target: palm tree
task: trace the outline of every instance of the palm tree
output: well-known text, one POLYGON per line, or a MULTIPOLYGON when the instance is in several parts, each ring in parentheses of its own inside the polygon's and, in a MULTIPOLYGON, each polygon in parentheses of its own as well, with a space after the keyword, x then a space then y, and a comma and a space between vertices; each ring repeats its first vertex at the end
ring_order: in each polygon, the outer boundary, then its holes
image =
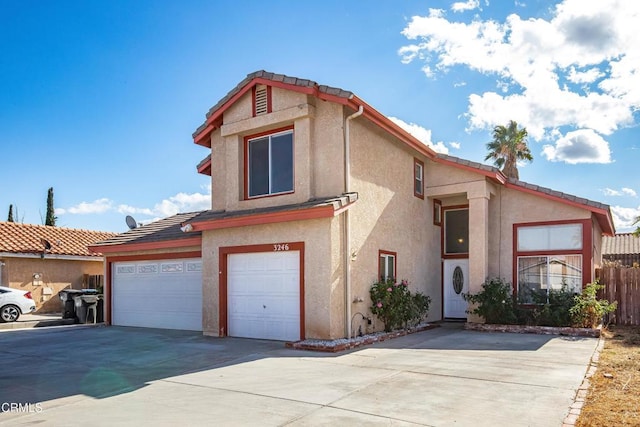
POLYGON ((527 139, 528 133, 525 127, 518 130, 518 124, 512 119, 506 127, 501 125, 495 127, 493 131, 493 140, 485 145, 489 152, 485 158, 485 160, 493 159, 494 163, 497 167, 502 168, 502 172, 509 178, 519 179, 519 175, 517 167, 517 161, 532 161, 533 157, 527 145, 527 139))

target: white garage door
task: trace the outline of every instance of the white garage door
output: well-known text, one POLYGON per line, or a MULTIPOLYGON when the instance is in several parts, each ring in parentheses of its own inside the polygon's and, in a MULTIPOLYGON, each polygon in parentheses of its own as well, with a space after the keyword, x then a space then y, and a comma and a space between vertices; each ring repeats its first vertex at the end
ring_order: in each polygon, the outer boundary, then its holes
POLYGON ((299 251, 285 251, 283 252, 268 252, 237 254, 230 254, 228 258, 227 291, 228 317, 228 336, 290 341, 300 340, 300 282, 299 251))
POLYGON ((112 321, 113 325, 202 331, 202 264, 200 259, 178 259, 176 260, 167 260, 114 263, 112 275, 112 321))

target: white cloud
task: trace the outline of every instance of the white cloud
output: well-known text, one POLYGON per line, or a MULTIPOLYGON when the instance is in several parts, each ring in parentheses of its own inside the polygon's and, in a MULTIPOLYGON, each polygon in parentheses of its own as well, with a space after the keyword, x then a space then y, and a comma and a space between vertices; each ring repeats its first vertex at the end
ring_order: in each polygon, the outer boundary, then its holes
POLYGON ((636 226, 633 225, 636 218, 640 216, 640 206, 637 208, 627 208, 619 206, 611 206, 611 211, 614 222, 615 227, 618 232, 630 231, 635 230, 636 226))
POLYGON ((549 161, 562 161, 570 164, 587 163, 611 163, 609 143, 591 129, 582 129, 577 131, 569 132, 565 136, 558 139, 554 145, 544 145, 542 153, 549 161))
POLYGON ((448 154, 448 149, 445 144, 441 141, 434 144, 431 139, 431 130, 425 128, 421 126, 414 123, 408 123, 398 118, 394 117, 389 117, 390 120, 399 126, 413 136, 437 152, 445 154, 448 154))
POLYGON ((452 148, 456 149, 460 149, 461 148, 461 144, 458 142, 450 142, 449 144, 452 148))
POLYGON ((603 192, 605 196, 624 196, 637 197, 637 195, 636 191, 630 188, 623 187, 621 190, 617 190, 609 188, 605 188, 605 189, 601 191, 603 192))
POLYGON ((479 0, 468 0, 465 2, 456 2, 451 6, 451 10, 455 12, 462 12, 475 9, 479 7, 479 0))
MULTIPOLYGON (((592 130, 602 135, 609 135, 621 128, 633 124, 635 111, 640 110, 640 85, 636 84, 640 71, 640 33, 637 28, 640 17, 640 2, 620 0, 586 2, 582 0, 564 0, 553 9, 549 19, 537 18, 523 19, 516 14, 511 14, 502 22, 477 17, 469 22, 449 20, 441 10, 430 10, 428 16, 414 16, 401 33, 412 42, 398 49, 404 63, 420 60, 433 76, 455 66, 462 66, 484 75, 497 77, 500 90, 470 94, 466 116, 469 122, 469 130, 482 130, 514 120, 528 129, 530 137, 535 140, 546 140, 559 128, 592 130)), ((607 160, 605 151, 598 151, 597 161, 607 160)))
POLYGON ((606 75, 597 68, 591 68, 585 71, 576 71, 576 68, 572 66, 567 77, 568 80, 572 82, 577 84, 584 83, 593 83, 598 79, 606 75))
MULTIPOLYGON (((152 208, 144 207, 137 207, 125 204, 116 205, 113 201, 107 198, 102 198, 92 202, 82 202, 75 206, 68 208, 62 208, 54 210, 57 215, 72 214, 82 215, 89 214, 100 214, 110 212, 115 212, 128 215, 139 215, 152 216, 158 219, 170 216, 182 212, 190 212, 211 209, 211 185, 203 186, 205 193, 179 193, 155 204, 152 208)), ((144 222, 150 222, 146 220, 144 222)))
POLYGON ((106 198, 102 198, 96 200, 92 202, 82 202, 74 206, 67 208, 56 208, 54 213, 58 215, 71 214, 83 215, 90 214, 95 214, 104 213, 113 209, 113 205, 112 201, 106 198))

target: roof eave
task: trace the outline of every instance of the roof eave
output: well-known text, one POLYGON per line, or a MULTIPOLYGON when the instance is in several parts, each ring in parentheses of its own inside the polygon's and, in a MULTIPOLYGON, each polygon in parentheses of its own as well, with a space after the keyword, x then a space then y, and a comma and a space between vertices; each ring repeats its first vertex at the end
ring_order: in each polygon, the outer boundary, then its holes
POLYGON ((124 252, 141 251, 154 250, 173 249, 198 246, 201 246, 202 240, 201 235, 188 238, 168 240, 148 242, 138 243, 133 242, 127 243, 104 245, 95 245, 88 247, 92 251, 99 252, 103 254, 107 254, 124 252))
POLYGON ((475 173, 479 173, 489 178, 495 182, 499 184, 504 184, 508 181, 505 175, 501 171, 497 170, 487 170, 480 168, 474 167, 470 165, 461 164, 451 160, 439 156, 434 159, 436 162, 455 167, 461 169, 470 171, 475 173))

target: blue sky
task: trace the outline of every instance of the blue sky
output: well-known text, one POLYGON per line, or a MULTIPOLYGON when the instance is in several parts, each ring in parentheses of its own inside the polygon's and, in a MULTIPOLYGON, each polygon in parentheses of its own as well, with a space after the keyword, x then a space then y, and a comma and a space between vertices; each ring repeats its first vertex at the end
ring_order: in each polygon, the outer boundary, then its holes
POLYGON ((58 1, 0 0, 0 131, 1 163, 0 220, 6 220, 10 203, 19 222, 42 224, 45 216, 47 189, 53 186, 58 226, 119 232, 126 231, 126 214, 143 223, 177 213, 208 209, 211 197, 208 177, 196 173, 196 165, 209 153, 192 142, 191 133, 203 122, 206 111, 250 72, 262 69, 303 78, 352 91, 382 113, 392 118, 439 151, 482 163, 493 126, 515 120, 530 131, 529 144, 535 160, 519 168, 522 180, 611 205, 618 232, 629 231, 632 220, 640 214, 640 175, 636 174, 639 156, 640 60, 639 1, 429 1, 346 1, 300 2, 116 0, 104 1, 58 1))

